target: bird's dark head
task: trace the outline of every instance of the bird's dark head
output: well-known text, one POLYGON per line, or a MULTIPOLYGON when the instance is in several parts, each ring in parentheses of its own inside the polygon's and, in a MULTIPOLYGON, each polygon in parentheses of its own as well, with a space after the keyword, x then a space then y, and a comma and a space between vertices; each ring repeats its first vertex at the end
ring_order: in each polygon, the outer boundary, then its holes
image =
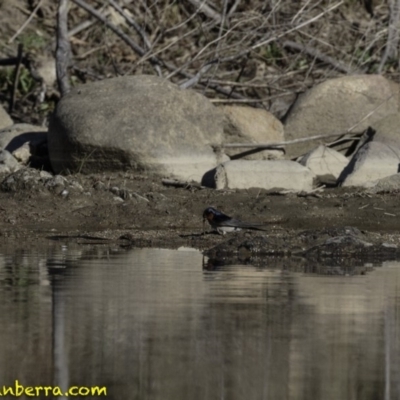
POLYGON ((203 221, 208 220, 208 221, 212 221, 217 214, 218 216, 219 212, 217 210, 212 207, 209 207, 205 209, 203 213, 203 221))

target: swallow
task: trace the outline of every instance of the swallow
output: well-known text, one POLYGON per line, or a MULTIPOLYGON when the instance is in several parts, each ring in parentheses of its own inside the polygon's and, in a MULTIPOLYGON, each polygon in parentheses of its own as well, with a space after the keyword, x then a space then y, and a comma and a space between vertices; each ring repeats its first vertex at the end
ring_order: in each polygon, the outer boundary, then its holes
POLYGON ((239 231, 243 229, 247 229, 264 230, 264 226, 261 224, 255 224, 251 223, 243 222, 237 219, 232 218, 225 214, 219 211, 212 207, 209 207, 204 210, 203 215, 203 228, 206 220, 208 221, 212 228, 220 234, 224 234, 228 232, 239 231))

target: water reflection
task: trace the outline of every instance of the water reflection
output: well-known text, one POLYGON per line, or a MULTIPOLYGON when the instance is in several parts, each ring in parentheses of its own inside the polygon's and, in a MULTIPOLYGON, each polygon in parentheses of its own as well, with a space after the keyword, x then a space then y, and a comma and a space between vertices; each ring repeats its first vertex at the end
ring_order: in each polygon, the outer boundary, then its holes
MULTIPOLYGON (((10 385, 17 379, 26 385, 107 386, 108 398, 175 399, 387 399, 400 397, 399 305, 400 265, 390 261, 381 267, 364 266, 360 273, 322 275, 314 272, 329 271, 328 267, 299 267, 299 260, 271 260, 255 265, 210 265, 199 252, 147 249, 122 250, 116 247, 61 245, 57 244, 45 249, 20 251, 3 249, 0 254, 0 385, 10 385)), ((335 264, 332 270, 343 271, 335 264)))

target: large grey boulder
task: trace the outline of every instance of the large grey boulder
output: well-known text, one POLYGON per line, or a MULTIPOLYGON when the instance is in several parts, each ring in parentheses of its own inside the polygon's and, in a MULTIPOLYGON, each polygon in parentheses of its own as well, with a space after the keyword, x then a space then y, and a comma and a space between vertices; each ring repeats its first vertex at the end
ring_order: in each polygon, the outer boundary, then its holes
POLYGON ((0 174, 14 172, 22 168, 21 166, 15 158, 6 150, 0 149, 0 174))
POLYGON ((305 166, 315 173, 321 183, 331 184, 335 184, 343 169, 348 165, 349 161, 345 156, 335 150, 323 145, 322 144, 308 153, 299 161, 301 165, 305 166))
MULTIPOLYGON (((282 123, 271 113, 263 109, 258 109, 246 106, 239 106, 229 105, 217 107, 224 113, 224 144, 229 143, 275 143, 284 141, 284 131, 282 123)), ((265 150, 254 153, 248 148, 242 148, 224 148, 225 153, 232 158, 236 159, 240 158, 256 160, 257 159, 272 159, 283 158, 284 154, 284 150, 265 150)))
POLYGON ((397 111, 395 114, 391 114, 372 124, 371 123, 371 127, 375 132, 373 136, 373 141, 383 143, 387 145, 400 157, 400 115, 397 111))
POLYGON ((369 187, 375 185, 376 181, 392 175, 398 173, 400 169, 400 114, 396 113, 387 116, 378 121, 374 122, 366 134, 362 137, 358 148, 347 168, 343 172, 339 179, 344 186, 356 186, 369 187))
POLYGON ((15 124, 0 130, 0 148, 4 149, 13 154, 16 159, 25 164, 30 160, 31 156, 37 154, 38 148, 46 144, 47 140, 47 128, 29 124, 22 123, 18 124, 15 124))
POLYGON ((13 124, 13 121, 9 115, 0 104, 0 129, 7 127, 13 124))
POLYGON ((223 129, 221 113, 203 96, 191 90, 180 90, 176 85, 154 76, 143 75, 114 78, 79 86, 62 98, 50 123, 48 140, 50 160, 55 172, 80 171, 86 173, 108 170, 133 169, 157 173, 161 175, 200 181, 205 172, 213 168, 223 159, 214 153, 213 145, 221 145, 223 129))
MULTIPOLYGON (((324 134, 344 133, 354 125, 358 124, 354 132, 362 132, 370 125, 388 115, 397 112, 399 105, 399 85, 379 75, 352 75, 328 80, 310 89, 299 97, 290 111, 285 121, 285 134, 286 140, 290 140, 324 134)), ((302 155, 324 140, 296 144, 287 147, 287 153, 289 157, 302 155)))
POLYGON ((371 182, 390 176, 399 172, 399 168, 400 158, 389 146, 383 143, 373 141, 367 143, 360 148, 353 157, 351 161, 343 171, 338 180, 343 186, 353 186, 368 187, 371 182))
POLYGON ((393 192, 398 193, 400 190, 400 173, 396 173, 398 174, 391 175, 387 177, 374 181, 369 182, 364 186, 368 188, 368 193, 374 193, 374 194, 383 192, 388 193, 393 192))

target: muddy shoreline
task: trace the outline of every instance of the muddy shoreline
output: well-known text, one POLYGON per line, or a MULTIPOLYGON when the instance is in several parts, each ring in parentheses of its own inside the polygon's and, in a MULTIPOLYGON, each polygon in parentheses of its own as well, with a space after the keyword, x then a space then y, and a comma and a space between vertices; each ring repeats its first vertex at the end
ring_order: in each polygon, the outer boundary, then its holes
POLYGON ((371 194, 363 190, 336 188, 309 194, 279 194, 257 189, 227 191, 193 188, 179 188, 164 186, 160 177, 124 173, 113 173, 93 175, 70 175, 58 180, 41 179, 39 171, 28 168, 2 178, 0 197, 0 238, 4 246, 25 246, 29 243, 38 245, 51 241, 75 242, 80 244, 113 245, 131 247, 161 247, 166 248, 193 247, 206 252, 213 248, 227 244, 228 253, 234 254, 242 243, 266 238, 270 241, 263 246, 274 251, 277 256, 298 254, 333 237, 346 235, 343 227, 352 227, 358 232, 355 236, 359 239, 374 245, 384 244, 393 257, 400 238, 398 230, 398 193, 371 194), (267 231, 245 231, 223 235, 212 233, 207 225, 207 233, 203 235, 202 212, 207 206, 213 206, 232 216, 247 221, 267 224, 267 231))

